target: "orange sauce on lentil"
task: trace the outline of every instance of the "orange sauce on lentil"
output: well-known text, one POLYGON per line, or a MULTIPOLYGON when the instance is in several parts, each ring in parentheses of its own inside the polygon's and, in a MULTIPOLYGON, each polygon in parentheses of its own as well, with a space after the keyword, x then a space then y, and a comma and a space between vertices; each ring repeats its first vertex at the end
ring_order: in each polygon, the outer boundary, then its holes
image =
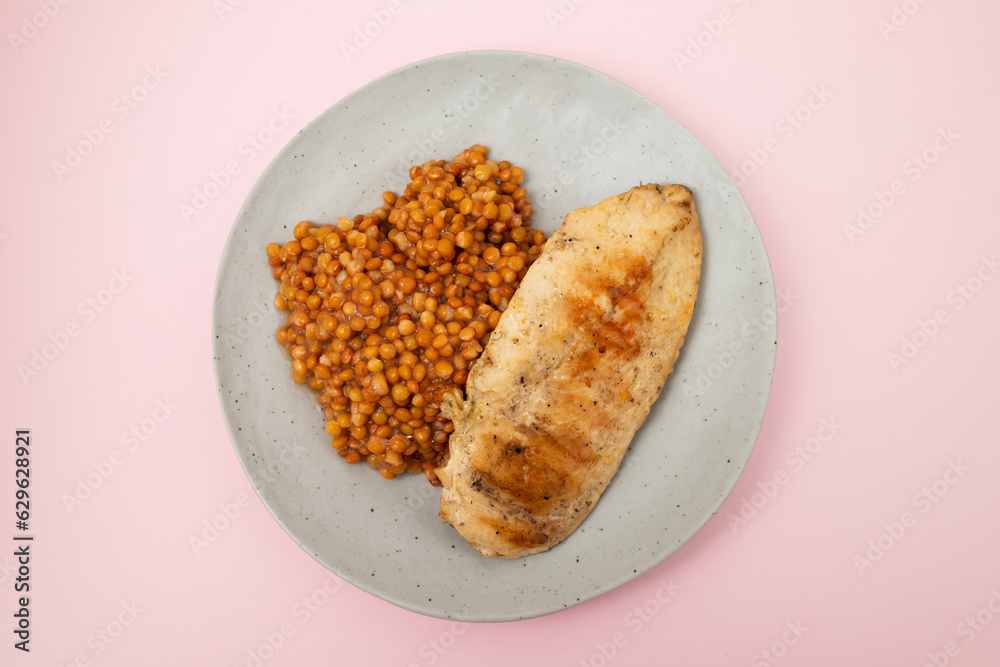
POLYGON ((293 381, 311 386, 324 409, 332 447, 350 464, 364 460, 389 480, 404 472, 423 472, 432 484, 441 485, 433 470, 445 463, 448 438, 455 426, 440 413, 440 399, 452 389, 464 387, 471 366, 479 356, 528 268, 541 253, 545 233, 530 228, 532 205, 522 184, 523 170, 505 161, 493 162, 484 146, 474 145, 448 162, 439 160, 412 167, 403 194, 383 193, 383 202, 369 214, 339 218, 335 224, 297 223, 291 241, 266 247, 274 278, 280 281, 275 307, 287 312, 287 326, 278 329, 277 339, 290 356, 293 381))

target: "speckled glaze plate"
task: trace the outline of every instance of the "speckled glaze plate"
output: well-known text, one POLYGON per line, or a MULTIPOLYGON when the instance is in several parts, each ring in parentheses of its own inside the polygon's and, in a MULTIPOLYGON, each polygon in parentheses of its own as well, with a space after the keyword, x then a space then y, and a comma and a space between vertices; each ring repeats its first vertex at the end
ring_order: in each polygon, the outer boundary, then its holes
POLYGON ((284 147, 252 188, 233 226, 220 263, 214 297, 213 350, 221 406, 236 452, 258 495, 281 526, 312 557, 350 583, 396 605, 426 615, 466 621, 505 621, 534 617, 564 609, 618 587, 655 566, 683 545, 714 515, 736 483, 756 441, 770 388, 776 345, 775 293, 765 249, 749 208, 721 164, 681 125, 636 91, 596 71, 559 59, 523 53, 486 51, 450 54, 402 67, 353 92, 313 120, 284 147), (593 204, 641 182, 680 183, 692 189, 703 229, 705 256, 697 307, 679 362, 603 497, 579 530, 551 551, 515 560, 486 559, 438 517, 440 491, 419 474, 387 482, 365 464, 349 466, 331 448, 313 392, 291 382, 288 357, 273 337, 284 317, 272 306, 277 287, 263 253, 267 242, 287 240, 300 219, 323 223, 373 209, 385 189, 401 192, 409 166, 434 158, 448 159, 475 142, 488 145, 492 157, 521 165, 535 210, 534 224, 551 234, 570 210, 593 204))

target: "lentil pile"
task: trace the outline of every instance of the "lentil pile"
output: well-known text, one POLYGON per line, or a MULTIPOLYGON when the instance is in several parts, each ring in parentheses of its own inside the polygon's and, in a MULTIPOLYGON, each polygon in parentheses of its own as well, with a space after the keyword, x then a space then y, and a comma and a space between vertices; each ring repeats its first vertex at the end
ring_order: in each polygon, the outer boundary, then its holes
POLYGON ((470 366, 481 352, 529 266, 540 255, 545 233, 530 228, 532 205, 522 184, 522 170, 506 161, 489 160, 487 148, 476 144, 449 161, 439 160, 412 167, 403 195, 383 192, 383 203, 370 213, 324 225, 303 221, 294 226, 294 240, 266 247, 274 278, 281 281, 275 305, 288 313, 287 326, 277 330, 277 339, 291 357, 292 378, 314 389, 325 412, 332 447, 350 464, 364 460, 389 480, 404 472, 423 472, 432 484, 441 485, 433 470, 443 464, 453 424, 439 413, 441 398, 454 388, 464 388, 470 366))

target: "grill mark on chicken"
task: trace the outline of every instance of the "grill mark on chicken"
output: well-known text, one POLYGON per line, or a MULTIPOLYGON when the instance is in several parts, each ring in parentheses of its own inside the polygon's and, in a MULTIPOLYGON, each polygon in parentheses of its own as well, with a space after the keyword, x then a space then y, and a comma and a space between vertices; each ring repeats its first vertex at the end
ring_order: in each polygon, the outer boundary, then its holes
POLYGON ((593 461, 595 457, 589 446, 576 435, 553 423, 549 428, 558 432, 558 437, 542 428, 523 428, 512 434, 504 433, 492 448, 474 453, 471 462, 479 485, 487 484, 493 492, 493 497, 498 497, 497 492, 528 514, 545 514, 553 509, 554 498, 580 490, 580 469, 593 461))

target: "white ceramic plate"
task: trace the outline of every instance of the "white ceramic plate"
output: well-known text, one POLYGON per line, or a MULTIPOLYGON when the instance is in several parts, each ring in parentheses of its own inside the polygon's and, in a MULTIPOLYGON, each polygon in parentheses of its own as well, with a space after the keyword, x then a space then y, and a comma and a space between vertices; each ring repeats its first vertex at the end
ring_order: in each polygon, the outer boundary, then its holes
POLYGON ((468 52, 442 56, 403 67, 353 92, 311 122, 280 152, 253 187, 231 231, 218 271, 213 314, 215 371, 222 410, 238 456, 258 494, 278 522, 307 553, 348 582, 394 604, 427 615, 467 621, 512 621, 558 611, 607 592, 657 565, 687 541, 712 517, 736 484, 757 437, 771 383, 776 341, 775 294, 765 248, 748 207, 719 161, 670 116, 629 87, 593 70, 554 58, 515 52, 468 52), (440 491, 415 474, 387 482, 365 464, 349 466, 332 450, 312 391, 291 382, 288 358, 273 336, 283 319, 272 303, 277 290, 263 249, 268 242, 287 240, 300 219, 323 223, 373 209, 385 189, 401 192, 408 166, 434 158, 448 159, 475 142, 489 146, 491 157, 521 166, 535 207, 534 224, 551 234, 567 212, 622 192, 640 182, 681 183, 692 189, 703 229, 705 256, 697 307, 678 365, 597 507, 577 531, 552 551, 515 560, 485 559, 438 517, 440 491))

